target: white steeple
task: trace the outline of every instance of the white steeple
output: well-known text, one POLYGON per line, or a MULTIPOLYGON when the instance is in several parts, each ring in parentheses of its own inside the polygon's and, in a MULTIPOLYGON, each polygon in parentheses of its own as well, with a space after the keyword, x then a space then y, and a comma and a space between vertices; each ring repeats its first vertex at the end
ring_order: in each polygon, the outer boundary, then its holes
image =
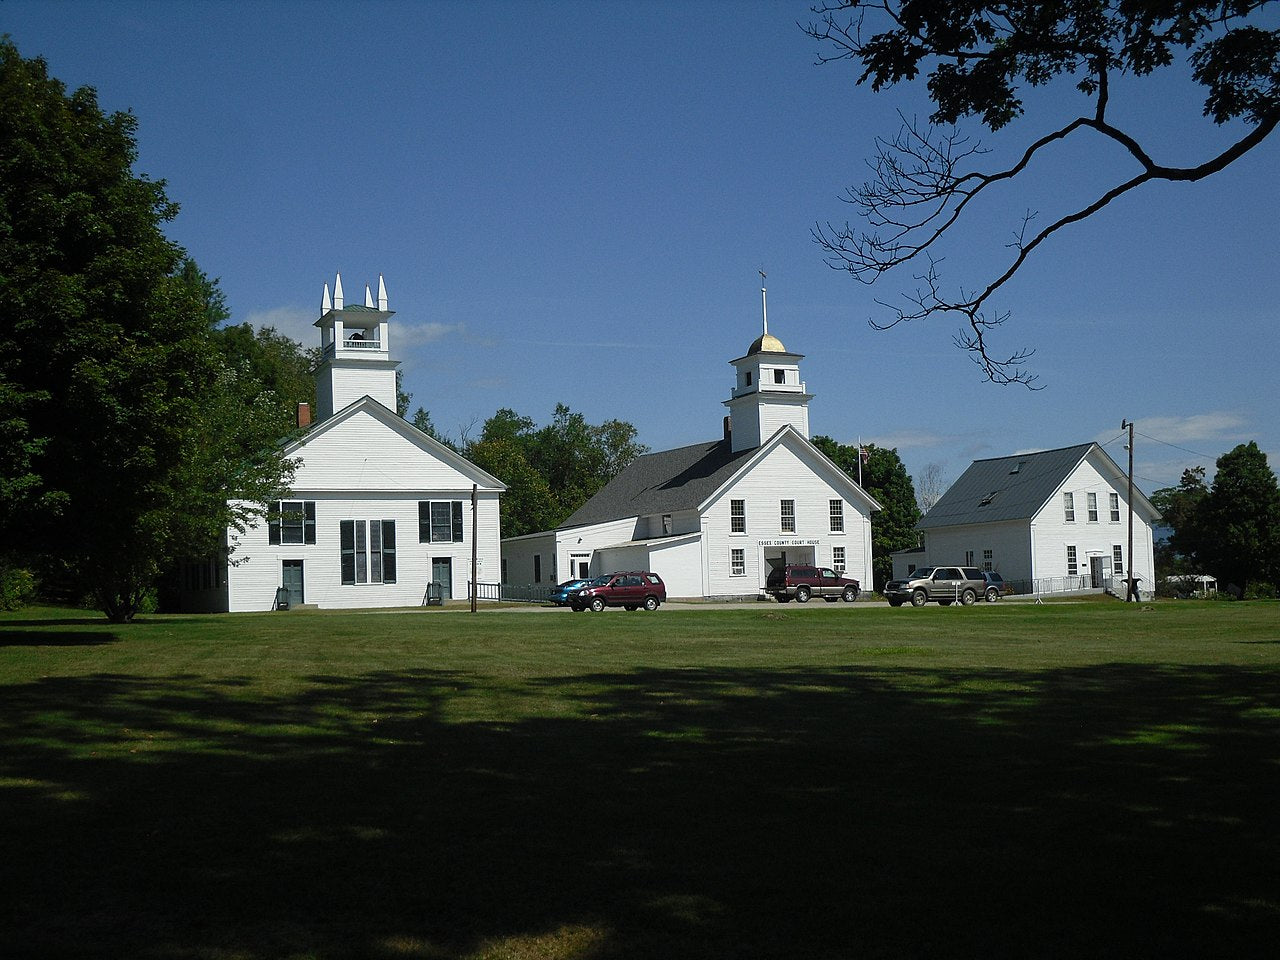
POLYGON ((315 323, 321 334, 321 362, 317 372, 317 420, 323 420, 367 395, 394 412, 397 399, 395 373, 398 363, 389 357, 389 320, 393 312, 387 309, 385 285, 380 275, 378 304, 375 308, 371 285, 365 284, 364 305, 345 305, 341 277, 336 274, 332 299, 325 283, 321 316, 315 323))
POLYGON ((736 381, 729 400, 723 402, 730 409, 731 445, 734 452, 759 446, 785 425, 791 425, 805 438, 809 438, 808 401, 813 398, 800 378, 799 363, 803 355, 790 353, 780 341, 768 332, 766 290, 761 286, 763 333, 749 348, 747 354, 729 362, 736 367, 736 381))

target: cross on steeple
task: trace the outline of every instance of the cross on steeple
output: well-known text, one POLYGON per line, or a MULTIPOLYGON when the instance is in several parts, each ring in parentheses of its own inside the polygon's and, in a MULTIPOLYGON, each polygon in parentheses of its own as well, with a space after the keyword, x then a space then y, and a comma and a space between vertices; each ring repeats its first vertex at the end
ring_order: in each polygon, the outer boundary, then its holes
POLYGON ((767 303, 766 290, 764 283, 766 276, 765 272, 762 267, 758 272, 761 278, 762 286, 761 285, 762 301, 763 329, 764 334, 768 335, 767 314, 767 303))

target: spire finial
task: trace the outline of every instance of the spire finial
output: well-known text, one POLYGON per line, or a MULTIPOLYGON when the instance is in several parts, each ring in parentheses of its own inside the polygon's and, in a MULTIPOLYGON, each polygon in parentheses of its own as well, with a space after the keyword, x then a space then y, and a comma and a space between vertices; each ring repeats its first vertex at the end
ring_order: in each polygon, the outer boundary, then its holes
POLYGON ((344 297, 340 273, 337 273, 335 281, 335 287, 333 297, 333 307, 336 311, 344 309, 344 297))
POLYGON ((329 286, 326 281, 324 285, 322 301, 322 315, 331 311, 332 305, 329 286))
POLYGON ((386 289, 382 273, 380 273, 378 283, 378 310, 384 311, 388 310, 386 289))
POLYGON ((365 286, 365 307, 373 309, 374 305, 370 287, 367 283, 365 286))
POLYGON ((767 306, 766 287, 763 285, 766 278, 766 272, 762 268, 758 271, 761 278, 762 286, 761 285, 762 303, 763 327, 763 334, 768 335, 767 314, 767 306))

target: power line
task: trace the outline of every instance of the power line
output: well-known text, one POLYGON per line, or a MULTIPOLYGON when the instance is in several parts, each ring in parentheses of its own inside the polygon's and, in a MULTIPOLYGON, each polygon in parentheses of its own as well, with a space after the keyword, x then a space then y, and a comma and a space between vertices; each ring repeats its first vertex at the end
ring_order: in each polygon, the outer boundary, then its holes
POLYGON ((1206 460, 1216 461, 1216 457, 1186 448, 1173 443, 1149 436, 1145 434, 1139 433, 1138 435, 1154 442, 1162 444, 1196 456, 1206 460))

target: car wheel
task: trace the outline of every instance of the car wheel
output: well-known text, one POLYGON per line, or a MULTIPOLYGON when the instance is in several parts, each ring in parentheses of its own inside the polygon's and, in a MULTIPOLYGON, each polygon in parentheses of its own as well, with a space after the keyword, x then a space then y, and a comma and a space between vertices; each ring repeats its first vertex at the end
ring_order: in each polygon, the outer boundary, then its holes
POLYGON ((916 607, 923 607, 928 601, 927 593, 923 590, 917 590, 913 592, 911 599, 912 605, 916 607))
POLYGON ((644 604, 644 609, 648 612, 653 612, 659 607, 659 599, 655 596, 649 596, 645 598, 644 604))
POLYGON ((975 591, 971 589, 965 589, 961 595, 960 602, 965 606, 973 605, 977 599, 977 595, 975 591))
POLYGON ((857 598, 859 592, 853 587, 846 587, 841 596, 842 601, 848 603, 854 602, 857 598))
POLYGON ((987 602, 997 602, 1000 598, 1000 594, 998 589, 994 587, 990 587, 986 592, 985 598, 987 602))
POLYGON ((776 598, 779 603, 786 603, 790 602, 791 597, 784 595, 778 595, 776 598))
POLYGON ((890 606, 896 608, 902 606, 904 601, 901 599, 891 599, 888 601, 890 606))
POLYGON ((811 592, 807 586, 802 586, 797 589, 795 598, 797 602, 802 603, 808 602, 810 598, 811 592))
POLYGON ((592 600, 590 606, 593 613, 597 613, 601 612, 605 609, 606 604, 603 598, 597 597, 592 600))

